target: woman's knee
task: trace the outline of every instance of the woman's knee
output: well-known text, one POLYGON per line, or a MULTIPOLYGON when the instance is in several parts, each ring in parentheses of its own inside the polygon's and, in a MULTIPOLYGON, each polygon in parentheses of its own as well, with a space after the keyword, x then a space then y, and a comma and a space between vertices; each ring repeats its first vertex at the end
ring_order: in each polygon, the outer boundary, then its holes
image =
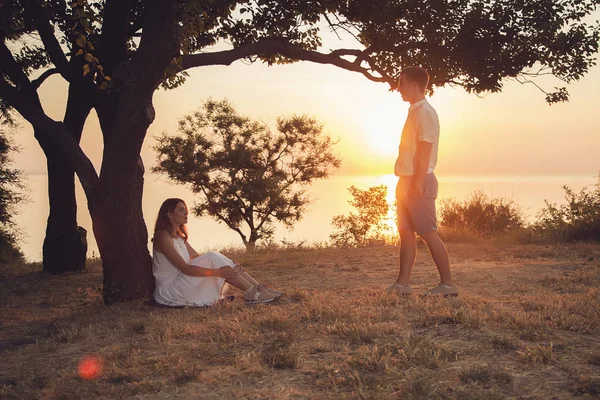
POLYGON ((216 263, 221 264, 223 265, 221 266, 232 266, 234 265, 233 261, 219 252, 215 251, 210 252, 206 253, 210 258, 217 260, 216 263))
POLYGON ((205 254, 211 258, 215 258, 221 260, 228 259, 228 258, 224 256, 224 255, 217 251, 210 251, 212 252, 208 252, 205 254))

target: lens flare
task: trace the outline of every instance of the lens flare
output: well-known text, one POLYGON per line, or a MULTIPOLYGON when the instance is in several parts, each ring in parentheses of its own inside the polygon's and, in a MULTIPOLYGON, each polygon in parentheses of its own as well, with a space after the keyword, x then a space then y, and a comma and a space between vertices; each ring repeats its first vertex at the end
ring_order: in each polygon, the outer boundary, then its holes
POLYGON ((80 361, 78 368, 79 375, 82 379, 89 380, 96 379, 100 377, 102 373, 103 366, 102 365, 102 360, 99 356, 95 355, 85 355, 80 361))

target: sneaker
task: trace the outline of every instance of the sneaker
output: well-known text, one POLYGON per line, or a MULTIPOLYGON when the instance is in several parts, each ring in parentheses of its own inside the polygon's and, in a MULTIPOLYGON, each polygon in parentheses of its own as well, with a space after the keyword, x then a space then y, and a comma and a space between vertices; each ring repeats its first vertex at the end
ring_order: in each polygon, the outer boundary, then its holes
POLYGON ((258 285, 251 286, 245 293, 244 297, 245 303, 267 303, 275 300, 278 296, 264 290, 260 290, 258 285))
POLYGON ((283 292, 273 289, 263 284, 259 284, 258 286, 258 290, 261 291, 266 291, 264 292, 270 293, 276 296, 277 297, 279 297, 283 295, 283 292))
POLYGON ((385 289, 385 293, 396 294, 400 296, 407 296, 411 294, 411 287, 408 285, 404 286, 397 283, 395 283, 385 289))
POLYGON ((456 286, 456 285, 449 286, 441 283, 439 285, 432 289, 426 292, 423 296, 427 297, 430 296, 435 296, 454 297, 458 296, 458 290, 456 286))

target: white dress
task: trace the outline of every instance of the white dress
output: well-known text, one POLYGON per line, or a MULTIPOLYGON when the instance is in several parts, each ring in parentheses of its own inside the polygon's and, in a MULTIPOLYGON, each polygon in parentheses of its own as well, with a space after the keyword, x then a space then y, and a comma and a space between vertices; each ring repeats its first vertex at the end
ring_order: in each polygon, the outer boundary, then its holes
MULTIPOLYGON (((223 298, 223 294, 226 289, 225 279, 221 277, 198 277, 185 275, 167 259, 165 255, 153 249, 153 273, 155 280, 154 298, 157 303, 170 306, 208 306, 223 298)), ((187 264, 212 269, 217 269, 224 266, 234 266, 233 261, 217 252, 210 252, 190 260, 190 256, 184 241, 182 238, 173 239, 176 250, 187 264)))

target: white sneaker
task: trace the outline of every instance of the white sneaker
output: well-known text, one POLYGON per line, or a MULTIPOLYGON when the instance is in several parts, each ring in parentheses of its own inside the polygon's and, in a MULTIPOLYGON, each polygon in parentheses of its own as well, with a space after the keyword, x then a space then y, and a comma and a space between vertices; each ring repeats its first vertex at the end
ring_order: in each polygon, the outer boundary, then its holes
POLYGON ((245 293, 244 297, 245 303, 267 303, 275 300, 278 296, 265 290, 260 290, 258 285, 251 286, 245 293))
POLYGON ((260 291, 264 291, 272 294, 276 296, 277 297, 279 297, 283 295, 283 292, 273 289, 263 284, 259 284, 258 286, 258 290, 260 291))
POLYGON ((431 296, 435 296, 454 297, 458 296, 458 290, 456 286, 456 285, 449 286, 441 283, 439 285, 423 294, 423 296, 427 297, 431 296))
POLYGON ((395 283, 385 289, 386 293, 394 294, 394 293, 398 295, 399 296, 406 296, 410 295, 412 291, 410 286, 408 285, 404 286, 397 283, 395 283))

